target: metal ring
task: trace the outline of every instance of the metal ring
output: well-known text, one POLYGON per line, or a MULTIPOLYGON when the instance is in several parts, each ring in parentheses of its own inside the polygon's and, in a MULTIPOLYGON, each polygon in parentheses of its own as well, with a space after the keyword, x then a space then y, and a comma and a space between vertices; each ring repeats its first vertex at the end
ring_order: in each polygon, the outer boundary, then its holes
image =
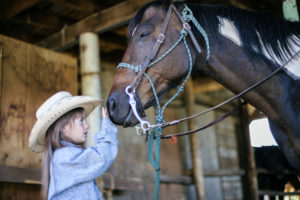
POLYGON ((143 130, 144 131, 148 131, 150 128, 150 123, 148 121, 144 121, 144 120, 139 123, 141 123, 141 127, 143 130), (147 127, 144 126, 145 124, 146 126, 147 127))
POLYGON ((133 88, 129 85, 125 88, 125 90, 126 94, 131 95, 131 94, 135 93, 135 89, 133 88), (131 91, 131 92, 130 93, 130 91, 131 91))

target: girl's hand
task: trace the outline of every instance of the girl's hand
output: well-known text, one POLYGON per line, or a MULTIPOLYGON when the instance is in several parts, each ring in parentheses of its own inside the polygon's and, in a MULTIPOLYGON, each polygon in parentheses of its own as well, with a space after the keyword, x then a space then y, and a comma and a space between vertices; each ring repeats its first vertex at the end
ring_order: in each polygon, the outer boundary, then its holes
POLYGON ((102 118, 107 117, 108 117, 108 115, 107 108, 103 107, 102 108, 102 118))

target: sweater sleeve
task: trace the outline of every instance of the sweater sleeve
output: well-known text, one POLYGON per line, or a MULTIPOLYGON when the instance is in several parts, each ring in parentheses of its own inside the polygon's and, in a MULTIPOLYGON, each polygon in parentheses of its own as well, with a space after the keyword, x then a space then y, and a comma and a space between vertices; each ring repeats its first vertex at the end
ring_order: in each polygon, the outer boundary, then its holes
POLYGON ((102 118, 102 123, 101 130, 96 134, 95 139, 95 146, 90 148, 80 148, 72 146, 72 147, 69 146, 56 150, 53 157, 51 165, 52 168, 51 173, 52 184, 54 184, 55 192, 56 194, 68 188, 80 183, 93 180, 105 172, 111 165, 115 159, 117 155, 118 151, 117 128, 111 122, 108 117, 102 118))

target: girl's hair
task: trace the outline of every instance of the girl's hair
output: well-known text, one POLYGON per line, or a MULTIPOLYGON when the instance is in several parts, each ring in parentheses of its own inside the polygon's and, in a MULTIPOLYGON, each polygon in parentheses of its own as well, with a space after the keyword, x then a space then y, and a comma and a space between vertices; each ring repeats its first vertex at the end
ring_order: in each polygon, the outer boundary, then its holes
POLYGON ((46 199, 48 198, 48 194, 50 178, 50 165, 52 158, 53 154, 56 149, 64 147, 64 146, 61 142, 61 140, 66 140, 66 139, 62 133, 62 128, 63 130, 64 126, 71 122, 73 122, 76 117, 84 112, 84 108, 77 108, 68 112, 55 121, 49 128, 46 133, 46 142, 44 151, 43 156, 42 178, 42 189, 41 191, 42 199, 46 199))

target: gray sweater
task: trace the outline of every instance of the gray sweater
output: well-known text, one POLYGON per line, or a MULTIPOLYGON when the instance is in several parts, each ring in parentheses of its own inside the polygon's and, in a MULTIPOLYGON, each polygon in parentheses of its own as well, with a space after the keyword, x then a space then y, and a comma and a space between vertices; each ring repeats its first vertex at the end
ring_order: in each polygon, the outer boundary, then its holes
POLYGON ((111 165, 117 156, 118 150, 117 129, 107 117, 102 119, 101 130, 95 135, 95 146, 90 148, 81 148, 71 143, 64 141, 62 141, 65 147, 58 149, 54 152, 50 167, 50 179, 48 199, 52 200, 56 199, 63 200, 67 199, 74 200, 96 200, 100 199, 101 195, 96 184, 95 179, 106 171, 111 165))

